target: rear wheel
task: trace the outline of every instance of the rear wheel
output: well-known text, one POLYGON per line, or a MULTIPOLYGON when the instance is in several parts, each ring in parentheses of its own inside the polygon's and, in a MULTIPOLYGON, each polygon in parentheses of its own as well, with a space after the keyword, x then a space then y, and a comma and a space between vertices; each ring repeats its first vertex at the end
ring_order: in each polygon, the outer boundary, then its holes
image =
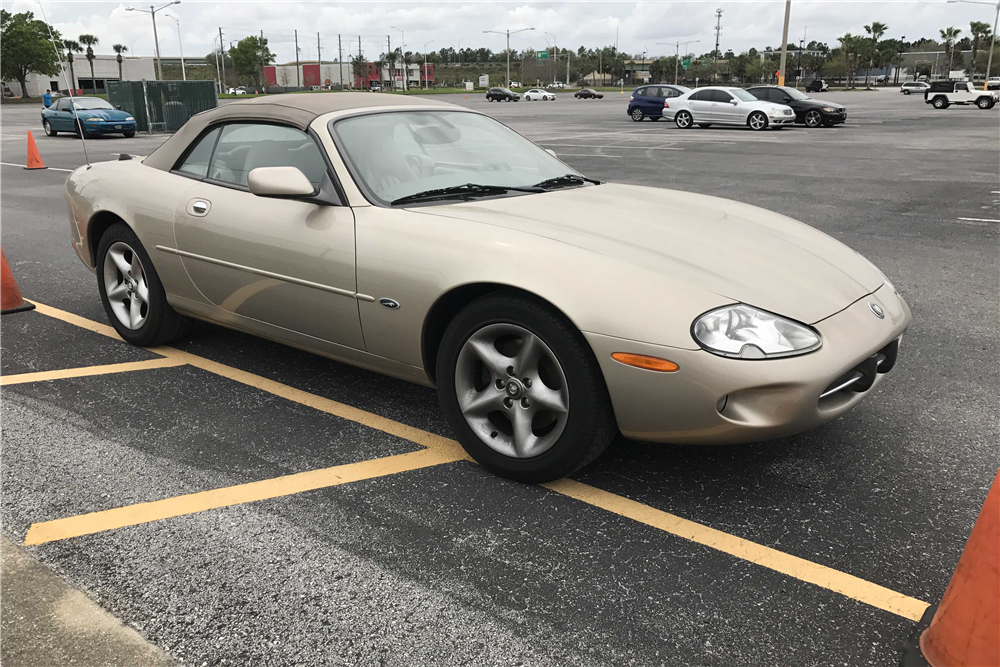
POLYGON ((148 255, 134 232, 122 221, 109 227, 101 237, 97 252, 97 277, 100 296, 108 317, 118 334, 126 341, 134 345, 147 347, 165 344, 183 335, 191 321, 176 312, 167 302, 164 289, 148 255))
POLYGON ((823 120, 820 112, 816 110, 809 110, 804 117, 804 123, 807 127, 814 128, 819 127, 822 123, 823 120))
POLYGON ((761 131, 767 128, 768 124, 768 120, 765 114, 762 112, 757 111, 750 114, 747 123, 750 128, 755 131, 761 131))
POLYGON ((911 93, 912 92, 908 90, 904 90, 902 91, 904 95, 910 95, 911 93))
POLYGON ((949 104, 945 97, 938 97, 934 98, 932 102, 932 106, 936 109, 943 109, 948 108, 949 104))
POLYGON ((437 382, 442 408, 460 443, 472 457, 494 473, 523 482, 538 483, 565 477, 595 459, 618 433, 602 373, 586 340, 568 320, 548 304, 515 292, 499 292, 480 298, 461 311, 446 329, 437 360, 437 382))
POLYGON ((634 107, 630 113, 632 120, 637 122, 642 121, 644 117, 644 113, 640 107, 634 107))
POLYGON ((687 129, 691 127, 693 123, 693 116, 687 111, 680 111, 675 116, 675 123, 678 128, 687 129))
POLYGON ((57 131, 53 130, 48 120, 43 120, 43 128, 46 135, 51 137, 57 135, 57 131))

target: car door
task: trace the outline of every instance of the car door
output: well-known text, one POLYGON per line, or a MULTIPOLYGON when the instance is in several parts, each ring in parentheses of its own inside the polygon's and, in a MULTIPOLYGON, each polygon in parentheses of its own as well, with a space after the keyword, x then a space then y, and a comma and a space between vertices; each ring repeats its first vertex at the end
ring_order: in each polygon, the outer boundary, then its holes
POLYGON ((49 119, 50 125, 53 130, 62 131, 71 131, 75 130, 74 117, 71 98, 64 98, 57 101, 53 107, 49 119))
POLYGON ((710 91, 713 104, 713 115, 715 122, 730 124, 742 124, 744 111, 736 98, 727 91, 717 89, 710 91))
POLYGON ((713 109, 713 103, 711 100, 711 90, 702 90, 694 92, 690 96, 688 105, 695 122, 702 123, 711 122, 714 120, 713 109))
POLYGON ((204 134, 181 161, 174 172, 191 179, 176 204, 173 224, 177 248, 191 281, 208 301, 225 311, 316 338, 364 350, 356 294, 354 215, 351 208, 256 196, 247 189, 247 175, 257 167, 292 166, 299 168, 315 186, 333 177, 321 149, 310 135, 296 128, 273 124, 247 122, 219 125, 204 134))
POLYGON ((640 94, 639 101, 644 115, 648 117, 653 116, 662 115, 663 101, 659 94, 660 88, 656 86, 647 86, 639 89, 640 94))
POLYGON ((974 103, 974 95, 970 89, 970 85, 966 82, 960 82, 955 84, 955 93, 952 100, 953 102, 974 103))

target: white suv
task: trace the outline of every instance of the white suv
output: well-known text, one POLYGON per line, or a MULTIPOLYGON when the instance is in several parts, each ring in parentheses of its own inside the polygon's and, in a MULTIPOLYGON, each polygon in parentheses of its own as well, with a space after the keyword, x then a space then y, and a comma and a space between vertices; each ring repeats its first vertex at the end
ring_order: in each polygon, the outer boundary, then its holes
POLYGON ((936 109, 944 109, 953 104, 974 104, 982 109, 991 109, 1000 98, 1000 93, 993 91, 983 91, 974 89, 968 81, 936 81, 931 83, 930 87, 924 91, 924 102, 931 104, 936 109))

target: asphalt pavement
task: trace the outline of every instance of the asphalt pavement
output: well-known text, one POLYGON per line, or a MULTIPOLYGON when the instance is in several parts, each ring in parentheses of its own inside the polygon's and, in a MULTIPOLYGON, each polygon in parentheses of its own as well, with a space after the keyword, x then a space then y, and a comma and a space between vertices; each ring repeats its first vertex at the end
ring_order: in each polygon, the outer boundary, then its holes
MULTIPOLYGON (((997 337, 1000 195, 1000 114, 971 107, 933 110, 918 97, 883 90, 819 95, 848 107, 847 125, 756 133, 741 128, 679 129, 666 121, 633 123, 626 115, 627 91, 600 99, 488 104, 479 94, 438 97, 492 114, 588 175, 603 180, 701 192, 759 205, 808 223, 863 253, 888 275, 914 312, 895 370, 860 406, 828 425, 790 438, 739 447, 664 446, 619 440, 572 481, 610 501, 582 501, 564 487, 525 486, 496 478, 469 461, 460 460, 21 547, 176 661, 192 665, 762 665, 896 665, 916 619, 872 602, 877 586, 916 606, 939 601, 998 466, 997 337), (852 585, 819 584, 782 563, 822 566, 852 585), (684 520, 719 531, 718 543, 683 536, 684 520), (760 562, 739 549, 744 540, 769 549, 760 562), (680 520, 644 521, 629 507, 680 520)), ((0 367, 4 376, 113 364, 148 364, 143 370, 10 384, 2 387, 2 515, 4 536, 21 545, 33 524, 232 486, 419 452, 428 440, 452 438, 432 391, 207 324, 173 346, 184 359, 129 347, 76 319, 40 310, 2 317, 0 367)), ((44 136, 34 107, 0 106, 2 247, 25 297, 106 326, 95 279, 71 250, 62 172, 84 163, 79 139, 44 136), (31 129, 48 171, 24 171, 25 134, 31 129)), ((88 140, 91 160, 146 154, 164 139, 142 135, 88 140)))

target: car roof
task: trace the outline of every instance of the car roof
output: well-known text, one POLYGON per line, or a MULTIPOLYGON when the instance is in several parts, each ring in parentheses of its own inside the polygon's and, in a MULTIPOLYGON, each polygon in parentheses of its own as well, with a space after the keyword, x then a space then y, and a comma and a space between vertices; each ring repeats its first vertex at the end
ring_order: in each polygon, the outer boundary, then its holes
POLYGON ((194 115, 179 130, 156 149, 142 163, 166 171, 170 170, 187 148, 208 126, 222 122, 249 121, 276 122, 293 126, 305 131, 314 119, 326 113, 376 107, 412 106, 426 106, 430 108, 461 109, 458 105, 415 97, 359 92, 340 92, 318 95, 292 94, 273 95, 235 101, 194 115))

